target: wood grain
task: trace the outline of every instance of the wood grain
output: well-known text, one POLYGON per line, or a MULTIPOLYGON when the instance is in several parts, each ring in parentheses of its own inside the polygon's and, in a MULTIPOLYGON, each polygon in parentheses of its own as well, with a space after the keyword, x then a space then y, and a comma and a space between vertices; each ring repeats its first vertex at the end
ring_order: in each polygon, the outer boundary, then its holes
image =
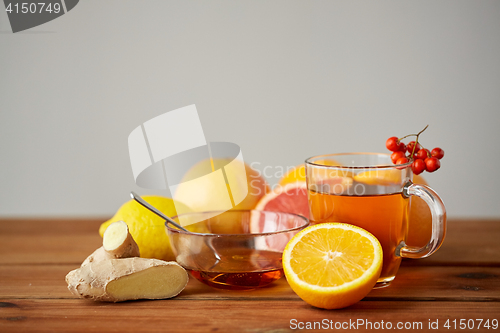
MULTIPOLYGON (((40 219, 36 220, 24 219, 0 219, 0 264, 23 263, 46 263, 53 264, 58 263, 79 264, 94 250, 101 245, 102 240, 98 233, 99 226, 106 219, 40 219)), ((500 232, 500 223, 487 220, 459 220, 449 222, 447 234, 443 245, 435 254, 428 258, 415 260, 405 259, 404 264, 428 266, 433 265, 443 265, 500 266, 500 243, 498 239, 500 232)))
POLYGON ((99 226, 105 220, 99 219, 95 220, 75 219, 39 219, 35 220, 15 219, 0 220, 0 264, 36 263, 41 264, 70 263, 78 265, 91 253, 97 248, 102 245, 102 239, 98 233, 99 226))
MULTIPOLYGON (((389 300, 400 299, 417 301, 430 300, 450 301, 454 300, 481 301, 491 301, 500 302, 500 267, 458 267, 452 266, 406 267, 401 268, 394 282, 390 287, 372 291, 365 299, 372 300, 389 300)), ((53 299, 74 298, 67 289, 64 276, 71 270, 78 267, 73 265, 64 264, 59 265, 17 265, 1 266, 0 275, 0 296, 10 298, 40 298, 53 299)), ((259 299, 263 300, 270 299, 296 300, 300 298, 290 289, 284 277, 267 287, 251 291, 222 291, 211 288, 190 277, 190 281, 187 287, 177 298, 186 299, 223 300, 221 299, 244 300, 259 299)))
POLYGON ((438 251, 428 258, 415 260, 405 259, 404 262, 414 265, 467 265, 476 266, 480 265, 487 266, 495 266, 500 267, 500 244, 499 240, 500 232, 500 223, 490 220, 459 220, 455 221, 450 221, 447 225, 447 233, 443 244, 438 251))
MULTIPOLYGON (((75 298, 67 289, 64 277, 69 271, 78 267, 86 256, 101 245, 102 240, 97 231, 104 219, 2 219, 0 223, 0 332, 223 332, 278 332, 300 331, 291 329, 290 320, 295 319, 299 322, 320 322, 324 320, 338 322, 362 320, 374 322, 422 322, 423 327, 418 331, 427 331, 429 321, 439 320, 439 332, 464 331, 442 328, 447 319, 500 319, 500 221, 463 220, 449 222, 445 243, 438 252, 429 258, 420 260, 404 260, 396 279, 390 287, 372 291, 360 302, 346 309, 330 311, 315 308, 302 301, 290 288, 284 278, 268 287, 253 291, 240 292, 215 290, 191 278, 187 287, 178 297, 169 300, 124 302, 115 304, 101 303, 75 298)), ((361 326, 360 331, 377 332, 382 330, 361 326)), ((473 332, 493 332, 483 327, 473 332)))
MULTIPOLYGON (((429 321, 439 320, 441 328, 447 319, 498 319, 500 311, 500 303, 454 302, 404 302, 394 301, 384 302, 370 301, 360 302, 348 308, 332 311, 315 308, 301 301, 263 300, 246 301, 230 300, 185 300, 179 299, 155 301, 154 306, 149 302, 130 302, 114 304, 101 303, 97 304, 91 301, 65 300, 28 300, 6 299, 2 301, 11 305, 0 308, 0 321, 3 332, 39 332, 43 331, 86 332, 259 332, 288 332, 295 321, 300 322, 349 322, 366 321, 375 322, 390 322, 395 328, 398 322, 422 323, 422 328, 428 328, 429 321)), ((365 330, 370 326, 361 326, 361 331, 382 331, 379 329, 365 330)))

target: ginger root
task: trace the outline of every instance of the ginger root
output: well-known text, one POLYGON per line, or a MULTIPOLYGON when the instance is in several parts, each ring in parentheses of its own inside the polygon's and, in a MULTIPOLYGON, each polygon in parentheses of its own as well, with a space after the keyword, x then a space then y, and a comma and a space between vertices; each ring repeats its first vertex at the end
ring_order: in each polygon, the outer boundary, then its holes
POLYGON ((136 257, 140 256, 139 248, 129 232, 127 224, 123 221, 118 221, 109 225, 103 236, 103 246, 99 248, 86 258, 82 265, 84 266, 90 263, 110 259, 136 257))
POLYGON ((126 223, 121 221, 110 224, 103 236, 103 246, 95 251, 82 263, 81 267, 68 273, 66 277, 68 288, 73 294, 82 298, 90 298, 96 301, 116 302, 141 299, 162 299, 176 296, 184 289, 188 281, 187 273, 177 262, 170 262, 154 259, 139 258, 139 249, 129 232, 126 223))
POLYGON ((188 282, 187 272, 177 262, 166 262, 158 259, 136 258, 110 259, 92 263, 72 271, 66 277, 69 290, 74 294, 83 298, 90 298, 97 301, 117 302, 129 300, 146 299, 161 299, 174 297, 182 291, 188 282))

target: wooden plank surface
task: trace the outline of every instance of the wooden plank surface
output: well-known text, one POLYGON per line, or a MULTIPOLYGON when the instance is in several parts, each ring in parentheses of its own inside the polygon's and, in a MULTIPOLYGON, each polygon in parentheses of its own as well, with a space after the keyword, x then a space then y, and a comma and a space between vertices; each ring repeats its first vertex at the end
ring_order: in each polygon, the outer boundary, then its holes
POLYGON ((447 233, 443 244, 437 252, 428 258, 422 259, 411 260, 413 265, 467 265, 476 266, 480 265, 500 267, 500 244, 499 240, 500 234, 500 222, 492 220, 458 220, 456 221, 450 221, 447 225, 447 233))
MULTIPOLYGON (((68 292, 64 278, 69 271, 78 267, 85 257, 102 244, 97 229, 105 219, 44 219, 40 220, 18 219, 0 220, 0 332, 154 332, 210 332, 281 332, 296 331, 290 321, 294 319, 299 323, 329 321, 343 323, 350 320, 367 320, 373 322, 421 322, 423 326, 419 331, 428 331, 429 321, 439 320, 439 331, 464 331, 451 325, 450 329, 443 327, 446 320, 455 320, 458 326, 461 319, 500 319, 500 221, 463 220, 450 222, 444 245, 435 255, 423 260, 404 260, 396 279, 390 287, 373 291, 362 301, 346 309, 330 311, 315 308, 302 301, 290 288, 284 278, 261 290, 240 292, 215 290, 191 278, 187 287, 178 297, 169 300, 128 302, 113 304, 77 299, 68 292)), ((381 329, 360 326, 359 331, 381 331, 381 329)), ((477 330, 477 322, 473 332, 494 330, 483 327, 477 330)))
POLYGON ((100 224, 106 220, 102 219, 38 219, 34 220, 16 219, 0 220, 0 264, 9 264, 34 263, 43 264, 66 263, 80 264, 89 254, 102 245, 102 238, 99 236, 98 231, 100 224))
MULTIPOLYGON (((463 299, 469 301, 500 301, 500 267, 492 267, 428 266, 430 267, 418 266, 414 267, 404 266, 399 271, 396 279, 390 287, 371 291, 366 298, 371 301, 377 299, 384 300, 399 299, 419 301, 428 300, 450 301, 463 299)), ((1 297, 22 299, 33 298, 76 298, 68 291, 64 278, 69 271, 76 268, 74 265, 63 264, 57 265, 18 265, 0 266, 0 293, 1 297)), ((257 298, 262 299, 281 299, 292 300, 299 299, 289 286, 284 277, 267 287, 251 291, 227 291, 217 290, 207 286, 190 277, 190 281, 187 287, 178 297, 184 299, 237 299, 244 300, 257 298)))
MULTIPOLYGON (((70 263, 79 264, 94 250, 101 245, 102 240, 98 233, 99 225, 106 220, 102 219, 41 219, 37 220, 19 219, 0 220, 0 264, 18 263, 70 263)), ((425 259, 411 260, 413 265, 473 265, 500 266, 500 244, 498 240, 500 233, 500 225, 499 221, 458 220, 460 221, 449 221, 447 233, 444 244, 434 255, 425 259)))
MULTIPOLYGON (((96 304, 87 300, 17 300, 5 299, 0 321, 3 332, 50 332, 54 331, 75 332, 245 332, 253 333, 262 332, 289 332, 299 322, 321 322, 325 320, 335 322, 356 322, 360 320, 372 322, 372 328, 360 325, 359 330, 369 332, 382 331, 373 327, 373 323, 390 322, 394 329, 398 323, 422 323, 421 329, 415 326, 407 331, 428 331, 429 321, 439 321, 441 331, 459 331, 444 329, 445 320, 462 319, 498 319, 500 311, 500 303, 456 302, 436 302, 364 301, 342 310, 331 311, 314 308, 299 300, 293 301, 253 300, 249 301, 227 300, 185 300, 179 299, 155 301, 155 306, 151 308, 151 302, 144 301, 113 304, 101 303, 96 304)), ((493 330, 475 330, 473 332, 493 330)))

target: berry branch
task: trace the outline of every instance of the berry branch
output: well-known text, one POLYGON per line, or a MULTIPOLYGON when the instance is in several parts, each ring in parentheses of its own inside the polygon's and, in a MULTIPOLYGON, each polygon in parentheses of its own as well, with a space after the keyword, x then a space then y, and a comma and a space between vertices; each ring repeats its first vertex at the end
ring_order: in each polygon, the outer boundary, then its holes
POLYGON ((418 142, 418 139, 419 135, 427 129, 429 125, 426 125, 421 131, 416 134, 410 134, 403 137, 399 139, 398 138, 398 142, 403 139, 411 136, 416 136, 417 138, 416 142, 417 140, 418 142))
POLYGON ((427 129, 429 125, 427 125, 419 132, 415 134, 410 134, 400 138, 394 137, 390 137, 386 142, 386 148, 393 152, 391 156, 392 162, 396 164, 403 164, 407 163, 411 160, 413 161, 411 165, 413 172, 417 175, 424 171, 433 172, 440 168, 440 160, 444 156, 444 152, 441 148, 437 147, 430 151, 422 146, 419 142, 420 135, 427 129), (406 145, 401 141, 404 139, 413 136, 415 137, 415 141, 411 141, 406 145))

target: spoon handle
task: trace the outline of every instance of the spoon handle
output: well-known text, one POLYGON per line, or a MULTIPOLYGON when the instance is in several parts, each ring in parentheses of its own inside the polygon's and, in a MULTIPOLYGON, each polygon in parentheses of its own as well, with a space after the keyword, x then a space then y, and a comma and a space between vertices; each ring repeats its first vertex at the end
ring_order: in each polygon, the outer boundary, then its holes
POLYGON ((170 218, 148 203, 135 193, 131 190, 131 197, 135 200, 140 204, 152 212, 164 219, 169 223, 173 225, 177 228, 186 232, 190 232, 189 231, 181 226, 170 218))

